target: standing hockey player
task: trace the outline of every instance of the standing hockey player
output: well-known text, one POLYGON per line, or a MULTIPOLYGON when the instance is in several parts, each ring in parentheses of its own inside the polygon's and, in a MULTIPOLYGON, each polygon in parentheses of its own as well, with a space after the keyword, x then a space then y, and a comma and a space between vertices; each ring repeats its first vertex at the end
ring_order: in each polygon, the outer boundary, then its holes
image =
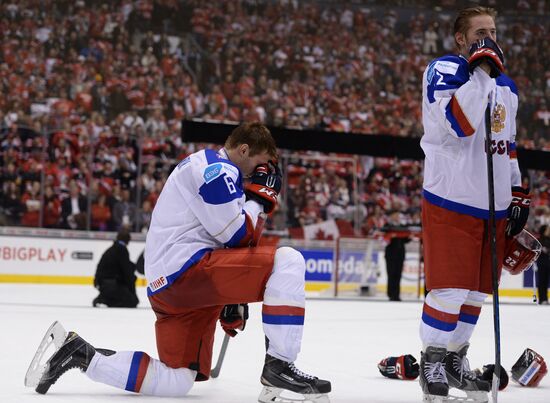
POLYGON ((145 249, 145 273, 148 283, 148 296, 157 318, 155 327, 159 361, 142 352, 97 350, 73 332, 69 333, 59 349, 48 361, 41 376, 30 376, 26 382, 30 387, 36 378, 36 392, 45 393, 68 368, 79 367, 92 380, 142 394, 158 396, 186 396, 195 381, 206 381, 210 375, 215 326, 219 319, 224 330, 233 337, 244 328, 248 315, 248 302, 263 301, 262 318, 267 344, 267 350, 261 380, 264 388, 259 398, 262 402, 273 402, 285 390, 304 395, 306 400, 328 402, 327 394, 331 389, 331 382, 303 373, 294 366, 300 348, 305 314, 305 263, 301 254, 292 248, 268 246, 254 247, 259 231, 255 231, 259 215, 274 211, 282 182, 280 171, 275 163, 277 156, 275 143, 268 129, 259 123, 245 123, 233 131, 220 151, 202 150, 182 160, 169 177, 154 209, 145 249), (243 178, 249 178, 250 183, 244 186, 243 178))
POLYGON ((471 336, 478 319, 483 302, 492 291, 492 274, 488 222, 489 214, 484 115, 489 99, 491 104, 492 155, 494 170, 498 265, 502 263, 506 236, 511 237, 523 230, 529 211, 530 195, 528 189, 521 188, 521 176, 516 157, 515 145, 516 125, 515 120, 518 107, 518 93, 514 82, 504 74, 504 59, 502 51, 498 45, 495 24, 496 13, 492 8, 475 7, 462 10, 455 21, 454 29, 459 55, 449 55, 433 60, 426 69, 423 79, 423 123, 425 132, 420 142, 425 154, 422 213, 426 284, 429 292, 424 303, 420 331, 422 346, 420 381, 425 401, 445 401, 450 386, 465 391, 468 397, 477 401, 488 401, 489 383, 476 378, 469 369, 466 356, 471 336))

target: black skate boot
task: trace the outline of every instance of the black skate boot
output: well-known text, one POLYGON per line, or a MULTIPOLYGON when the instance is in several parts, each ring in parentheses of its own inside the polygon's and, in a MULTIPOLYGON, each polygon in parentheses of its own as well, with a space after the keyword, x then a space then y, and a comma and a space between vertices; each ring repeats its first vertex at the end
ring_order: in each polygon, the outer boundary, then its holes
POLYGON ((424 394, 423 399, 424 402, 443 402, 447 400, 449 389, 449 387, 445 371, 445 365, 446 349, 430 346, 425 350, 427 351, 421 353, 420 372, 420 384, 424 394))
MULTIPOLYGON (((46 368, 35 390, 41 394, 45 394, 49 390, 50 386, 54 384, 60 376, 70 369, 74 368, 78 368, 82 371, 86 370, 90 362, 96 351, 93 347, 74 332, 69 332, 65 340, 62 345, 52 356, 46 363, 46 368)), ((104 350, 107 352, 110 350, 104 350)), ((109 353, 104 355, 110 355, 109 353)))
POLYGON ((330 402, 327 395, 331 390, 331 383, 326 380, 322 380, 318 378, 304 373, 296 368, 293 363, 286 362, 266 354, 265 362, 261 378, 261 383, 265 386, 259 398, 259 402, 274 402, 297 401, 290 399, 287 400, 279 395, 286 390, 302 395, 308 401, 321 403, 322 402, 330 402))
POLYGON ((476 373, 470 369, 468 360, 466 356, 469 346, 469 344, 465 344, 456 352, 448 352, 445 359, 446 367, 446 374, 450 387, 456 388, 465 392, 469 400, 477 402, 488 402, 488 394, 491 390, 491 383, 478 377, 476 373))

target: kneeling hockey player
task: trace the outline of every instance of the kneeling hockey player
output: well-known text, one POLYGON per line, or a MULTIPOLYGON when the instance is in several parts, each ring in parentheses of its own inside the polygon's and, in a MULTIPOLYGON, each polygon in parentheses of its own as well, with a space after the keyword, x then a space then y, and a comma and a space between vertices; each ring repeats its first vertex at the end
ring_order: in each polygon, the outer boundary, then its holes
POLYGON ((26 385, 36 387, 36 392, 45 393, 68 368, 79 367, 90 379, 134 392, 157 396, 186 396, 195 381, 206 381, 210 375, 215 327, 219 318, 224 331, 233 336, 244 327, 249 312, 246 303, 263 301, 262 318, 267 348, 261 380, 264 388, 259 398, 262 402, 273 402, 284 390, 302 394, 307 401, 328 402, 327 393, 331 391, 331 382, 303 373, 294 366, 301 345, 305 308, 305 262, 301 254, 292 248, 269 246, 253 247, 260 232, 258 216, 271 213, 276 206, 282 180, 279 168, 275 164, 277 156, 275 143, 268 129, 259 123, 245 123, 233 131, 220 151, 202 150, 182 160, 169 177, 154 209, 145 249, 145 272, 148 283, 148 296, 157 318, 155 327, 159 361, 142 352, 98 350, 73 332, 66 334, 59 324, 55 324, 48 332, 29 369, 26 385), (38 364, 48 342, 60 347, 43 368, 38 364), (244 187, 243 179, 249 177, 250 183, 244 187))

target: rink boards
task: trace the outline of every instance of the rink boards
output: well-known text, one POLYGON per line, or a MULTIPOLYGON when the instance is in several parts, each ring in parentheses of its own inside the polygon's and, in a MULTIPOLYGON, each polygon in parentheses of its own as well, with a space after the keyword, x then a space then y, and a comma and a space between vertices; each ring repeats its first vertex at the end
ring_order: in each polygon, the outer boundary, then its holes
MULTIPOLYGON (((96 266, 103 252, 112 244, 115 233, 84 233, 75 231, 28 229, 4 227, 0 229, 0 282, 9 283, 92 284, 96 266)), ((386 275, 383 246, 379 246, 370 252, 368 260, 364 251, 339 251, 339 280, 338 287, 343 290, 354 288, 360 283, 367 283, 383 294, 386 286, 386 275)), ((306 290, 315 293, 321 293, 334 287, 335 250, 331 242, 323 241, 293 241, 283 243, 290 244, 304 255, 306 266, 306 290)), ((419 273, 419 253, 417 249, 408 247, 401 284, 402 292, 411 295, 419 295, 422 291, 423 280, 419 273)), ((528 270, 523 275, 513 276, 504 273, 501 280, 500 295, 514 297, 532 298, 532 270, 528 270)), ((130 259, 135 262, 143 250, 145 238, 143 234, 134 234, 129 246, 130 259)), ((145 278, 138 278, 138 286, 145 286, 145 278)))

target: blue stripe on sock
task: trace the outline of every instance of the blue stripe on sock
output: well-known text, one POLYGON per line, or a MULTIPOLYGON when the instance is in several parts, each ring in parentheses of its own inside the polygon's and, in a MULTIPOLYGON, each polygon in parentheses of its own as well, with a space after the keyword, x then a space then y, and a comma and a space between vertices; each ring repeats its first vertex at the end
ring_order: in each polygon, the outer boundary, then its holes
POLYGON ((125 387, 125 390, 134 392, 136 384, 139 367, 141 359, 143 355, 143 352, 135 352, 133 356, 128 377, 127 383, 125 387))
POLYGON ((263 323, 267 324, 282 325, 304 325, 304 316, 290 315, 274 315, 262 314, 262 319, 263 323))
POLYGON ((457 323, 452 323, 444 322, 432 317, 425 313, 423 313, 422 317, 422 321, 427 325, 434 328, 447 332, 449 332, 455 330, 457 323))
POLYGON ((475 315, 468 314, 464 313, 460 313, 459 316, 458 320, 460 321, 474 325, 477 323, 479 316, 475 315))

